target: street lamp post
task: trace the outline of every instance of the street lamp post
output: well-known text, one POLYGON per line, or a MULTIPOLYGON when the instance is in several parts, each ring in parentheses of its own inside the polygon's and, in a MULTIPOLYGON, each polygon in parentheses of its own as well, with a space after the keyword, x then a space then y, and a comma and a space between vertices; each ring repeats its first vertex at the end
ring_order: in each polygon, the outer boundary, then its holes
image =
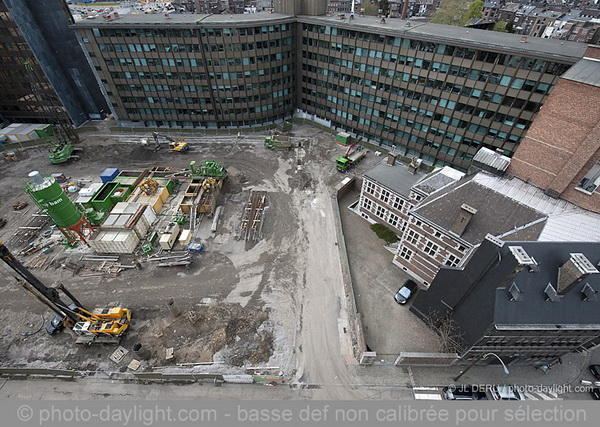
POLYGON ((493 353, 489 352, 491 353, 482 354, 479 358, 476 358, 467 368, 462 371, 455 377, 454 377, 453 381, 457 381, 477 363, 478 361, 487 359, 487 357, 492 356, 496 357, 502 365, 504 371, 506 375, 509 375, 510 373, 506 365, 505 364, 497 354, 493 353))

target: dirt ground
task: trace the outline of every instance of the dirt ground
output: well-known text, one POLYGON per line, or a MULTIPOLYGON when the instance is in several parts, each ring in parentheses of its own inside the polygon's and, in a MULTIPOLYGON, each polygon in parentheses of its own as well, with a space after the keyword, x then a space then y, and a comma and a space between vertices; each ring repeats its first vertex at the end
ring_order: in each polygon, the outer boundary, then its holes
MULTIPOLYGON (((334 242, 333 227, 315 230, 314 213, 321 217, 318 206, 329 201, 331 190, 342 178, 335 170, 334 160, 345 151, 334 143, 332 136, 309 126, 295 125, 292 134, 303 147, 289 151, 271 151, 263 147, 260 135, 206 137, 194 135, 185 137, 192 147, 185 155, 140 146, 139 141, 145 134, 110 135, 107 124, 92 123, 99 131, 81 133, 83 152, 80 161, 62 165, 50 165, 45 147, 20 150, 18 162, 4 162, 0 170, 0 217, 9 221, 0 232, 0 237, 15 254, 28 242, 15 240, 14 234, 18 227, 28 225, 35 210, 23 189, 30 171, 38 170, 44 174, 63 173, 73 181, 97 181, 105 168, 142 169, 154 166, 169 166, 176 170, 186 168, 191 160, 211 159, 224 163, 230 174, 218 198, 224 211, 216 233, 206 232, 207 218, 198 227, 206 248, 189 267, 159 268, 141 255, 120 257, 119 264, 131 264, 134 258, 142 260, 142 270, 126 269, 118 275, 90 275, 90 270, 77 274, 61 266, 70 261, 90 268, 98 265, 81 260, 82 250, 66 250, 59 244, 52 253, 18 258, 49 287, 62 283, 87 307, 122 305, 133 310, 133 322, 120 344, 130 352, 117 364, 109 359, 113 346, 76 346, 71 332, 66 330, 55 336, 48 336, 43 328, 54 315, 16 285, 13 272, 2 263, 0 285, 4 303, 0 312, 0 357, 6 365, 17 367, 51 367, 72 369, 126 371, 128 363, 137 356, 131 349, 138 342, 152 354, 149 360, 142 360, 142 369, 214 362, 210 370, 232 373, 244 366, 272 366, 292 375, 301 363, 297 357, 303 348, 297 337, 301 333, 307 275, 308 229, 324 242, 334 242), (250 191, 267 191, 267 204, 262 239, 252 245, 237 239, 243 209, 250 191), (165 305, 172 298, 182 313, 174 318, 165 305), (12 202, 29 201, 30 207, 18 212, 12 211, 12 202), (166 350, 173 348, 174 358, 167 360, 166 350)), ((326 263, 334 251, 327 248, 327 253, 310 255, 326 263)))

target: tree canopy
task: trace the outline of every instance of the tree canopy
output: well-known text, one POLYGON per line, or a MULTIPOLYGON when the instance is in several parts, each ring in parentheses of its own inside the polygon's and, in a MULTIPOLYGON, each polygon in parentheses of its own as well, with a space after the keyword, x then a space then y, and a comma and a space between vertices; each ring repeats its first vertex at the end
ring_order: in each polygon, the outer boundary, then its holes
POLYGON ((383 15, 386 16, 389 12, 389 1, 387 0, 379 0, 378 4, 378 8, 381 10, 383 15))
POLYGON ((473 18, 481 18, 484 4, 482 0, 442 0, 440 7, 432 16, 431 20, 433 23, 458 26, 464 26, 473 18))

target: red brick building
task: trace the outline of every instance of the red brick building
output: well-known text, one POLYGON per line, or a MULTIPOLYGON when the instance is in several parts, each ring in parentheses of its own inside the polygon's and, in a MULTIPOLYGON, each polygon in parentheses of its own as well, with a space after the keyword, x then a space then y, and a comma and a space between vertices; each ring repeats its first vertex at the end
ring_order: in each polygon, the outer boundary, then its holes
POLYGON ((563 198, 577 205, 595 212, 600 212, 600 46, 590 46, 583 58, 560 78, 514 155, 508 172, 541 188, 550 196, 563 198))

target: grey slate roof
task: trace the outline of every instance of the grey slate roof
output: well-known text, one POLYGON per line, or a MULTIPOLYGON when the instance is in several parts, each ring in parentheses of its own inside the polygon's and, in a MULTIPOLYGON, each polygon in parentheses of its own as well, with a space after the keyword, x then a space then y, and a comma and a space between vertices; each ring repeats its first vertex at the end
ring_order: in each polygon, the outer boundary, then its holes
POLYGON ((368 171, 364 173, 364 176, 390 190, 407 198, 409 198, 411 187, 419 181, 426 173, 419 169, 415 174, 411 174, 405 164, 398 162, 393 166, 387 165, 384 161, 368 171))
POLYGON ((518 301, 510 301, 508 290, 504 288, 495 289, 495 309, 494 322, 498 325, 516 326, 521 325, 559 325, 563 326, 572 325, 595 325, 600 328, 600 297, 593 301, 583 301, 581 290, 588 282, 596 291, 600 291, 600 274, 591 274, 585 279, 564 295, 562 299, 554 302, 546 301, 544 290, 550 282, 555 288, 558 275, 558 268, 564 264, 570 257, 570 253, 583 253, 596 267, 600 261, 600 243, 544 242, 521 242, 517 244, 510 242, 503 247, 503 256, 511 256, 507 247, 517 245, 523 247, 529 256, 535 258, 539 265, 539 271, 531 273, 526 269, 517 275, 513 280, 522 292, 518 301))
POLYGON ((548 218, 538 240, 543 241, 577 241, 581 242, 594 241, 600 241, 600 214, 583 209, 563 199, 553 198, 545 194, 543 190, 515 177, 499 177, 486 172, 480 172, 472 179, 485 186, 547 215, 548 218))
MULTIPOLYGON (((425 200, 412 210, 414 215, 445 230, 450 230, 463 204, 467 204, 478 211, 471 219, 466 229, 460 238, 473 245, 480 243, 488 233, 499 237, 523 227, 527 227, 545 221, 546 215, 499 193, 477 182, 473 178, 477 175, 473 175, 436 193, 425 200)), ((523 237, 524 229, 520 233, 521 239, 537 239, 539 232, 539 227, 531 228, 531 235, 523 237)))
POLYGON ((597 87, 600 87, 600 61, 583 58, 579 61, 563 74, 562 78, 573 81, 597 87))

